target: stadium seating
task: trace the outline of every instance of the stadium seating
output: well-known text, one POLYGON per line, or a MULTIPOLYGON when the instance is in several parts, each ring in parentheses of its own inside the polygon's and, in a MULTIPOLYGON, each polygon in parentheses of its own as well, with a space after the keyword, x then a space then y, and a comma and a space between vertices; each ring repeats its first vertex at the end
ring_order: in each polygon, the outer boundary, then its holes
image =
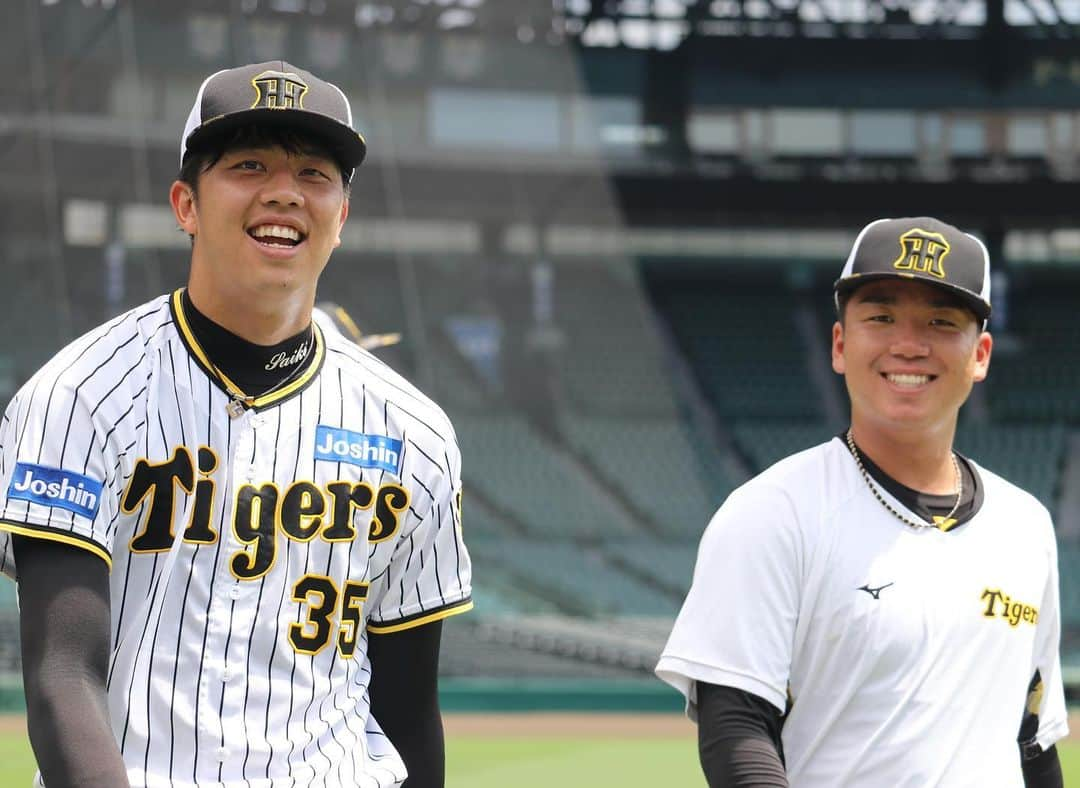
MULTIPOLYGON (((1009 290, 1007 334, 1000 337, 993 356, 990 376, 986 383, 992 412, 996 420, 1004 422, 1080 422, 1080 366, 1080 331, 1075 320, 1076 306, 1080 301, 1080 285, 1074 276, 1055 270, 1051 272, 1027 272, 1009 290)), ((992 332, 1001 331, 991 323, 992 332)))
POLYGON ((656 587, 620 569, 605 559, 601 551, 554 539, 542 541, 534 539, 506 538, 496 541, 470 544, 478 565, 484 562, 503 567, 521 577, 527 578, 538 589, 543 589, 566 610, 593 617, 604 615, 643 615, 674 616, 680 601, 675 594, 656 587))
POLYGON ((798 423, 783 421, 740 420, 733 425, 733 434, 738 448, 748 459, 756 472, 760 472, 786 456, 819 444, 828 440, 836 433, 828 428, 825 424, 816 422, 798 423))
POLYGON ((1059 545, 1059 559, 1060 599, 1063 628, 1071 630, 1075 634, 1080 628, 1080 546, 1059 545))
POLYGON ((703 467, 681 424, 673 419, 646 420, 642 419, 608 419, 564 414, 562 424, 563 433, 570 445, 584 456, 611 485, 618 488, 656 527, 657 531, 665 534, 689 536, 699 534, 729 489, 721 479, 706 480, 703 467))
POLYGON ((772 281, 740 280, 736 286, 731 279, 712 276, 665 279, 655 275, 650 280, 653 299, 695 371, 704 392, 722 419, 754 419, 823 420, 823 410, 817 396, 810 387, 806 354, 794 315, 799 304, 795 292, 772 281))
POLYGON ((567 407, 574 412, 614 416, 675 416, 677 408, 671 381, 645 296, 634 277, 624 271, 620 277, 603 270, 580 270, 570 265, 556 268, 555 317, 568 336, 561 357, 561 379, 568 400, 567 407))
POLYGON ((682 599, 689 589, 693 574, 698 546, 697 541, 669 542, 662 542, 654 540, 613 540, 605 545, 605 551, 616 561, 640 574, 651 578, 655 585, 672 591, 682 599))
POLYGON ((464 483, 476 487, 484 497, 525 525, 531 534, 556 539, 599 539, 607 536, 641 533, 644 529, 579 467, 575 466, 567 455, 532 427, 520 416, 508 413, 492 413, 487 415, 455 414, 454 419, 463 455, 468 458, 463 467, 464 483))
POLYGON ((20 664, 18 611, 16 599, 17 595, 16 586, 9 578, 0 576, 0 677, 5 673, 18 673, 20 664))
POLYGON ((959 451, 973 458, 984 467, 1001 475, 1036 496, 1051 512, 1055 511, 1055 503, 1058 482, 1066 448, 1067 430, 1062 424, 1032 425, 987 425, 963 424, 958 430, 956 444, 959 451))

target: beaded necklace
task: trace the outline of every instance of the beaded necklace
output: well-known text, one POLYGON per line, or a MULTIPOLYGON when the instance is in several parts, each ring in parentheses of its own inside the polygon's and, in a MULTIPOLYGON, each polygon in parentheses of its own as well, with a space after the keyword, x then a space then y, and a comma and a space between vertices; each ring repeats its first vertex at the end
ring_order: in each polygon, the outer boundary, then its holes
POLYGON ((854 442, 851 428, 845 435, 847 445, 865 482, 878 501, 892 514, 908 526, 915 528, 939 528, 950 521, 958 509, 963 496, 963 476, 954 452, 950 454, 957 482, 956 500, 951 510, 938 522, 915 521, 896 510, 880 493, 863 464, 858 450, 854 442))

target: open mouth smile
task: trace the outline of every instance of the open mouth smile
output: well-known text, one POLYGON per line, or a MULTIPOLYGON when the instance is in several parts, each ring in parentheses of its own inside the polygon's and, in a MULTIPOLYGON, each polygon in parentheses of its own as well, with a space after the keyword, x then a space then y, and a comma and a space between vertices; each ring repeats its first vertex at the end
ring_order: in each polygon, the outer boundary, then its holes
POLYGON ((936 379, 936 375, 924 374, 900 373, 882 373, 882 377, 894 385, 900 388, 908 388, 913 389, 921 387, 936 379))
POLYGON ((271 224, 262 224, 249 229, 248 233, 254 240, 263 245, 275 247, 295 247, 307 237, 297 229, 285 225, 271 224))

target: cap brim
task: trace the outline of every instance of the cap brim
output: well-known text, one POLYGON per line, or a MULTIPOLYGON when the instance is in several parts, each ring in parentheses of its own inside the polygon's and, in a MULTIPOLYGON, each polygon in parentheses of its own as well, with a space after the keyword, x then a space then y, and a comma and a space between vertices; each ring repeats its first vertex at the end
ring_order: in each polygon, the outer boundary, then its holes
POLYGON ((974 296, 968 291, 947 282, 936 281, 926 277, 887 272, 876 272, 857 275, 839 279, 834 282, 834 294, 839 295, 848 294, 857 288, 869 282, 890 279, 896 279, 921 282, 938 287, 949 292, 974 312, 977 317, 984 321, 989 319, 992 310, 989 304, 974 296))
POLYGON ((284 110, 278 109, 256 108, 209 119, 190 134, 186 141, 186 153, 199 152, 211 146, 213 142, 242 126, 249 125, 293 128, 309 132, 324 140, 333 152, 338 156, 341 163, 349 168, 346 175, 361 164, 366 154, 366 143, 361 135, 349 127, 323 114, 297 109, 284 110))

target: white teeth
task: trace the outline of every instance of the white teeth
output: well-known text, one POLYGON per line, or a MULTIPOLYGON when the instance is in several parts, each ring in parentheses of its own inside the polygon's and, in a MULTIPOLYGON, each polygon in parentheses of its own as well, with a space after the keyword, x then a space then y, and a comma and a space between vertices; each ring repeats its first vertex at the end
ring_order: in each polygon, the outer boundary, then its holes
POLYGON ((930 375, 908 374, 888 374, 887 379, 892 383, 901 386, 905 386, 916 387, 928 383, 930 379, 930 375))
POLYGON ((295 229, 290 227, 279 225, 261 225, 251 229, 251 234, 255 237, 259 238, 266 237, 274 237, 287 239, 295 241, 300 241, 300 233, 295 229))

